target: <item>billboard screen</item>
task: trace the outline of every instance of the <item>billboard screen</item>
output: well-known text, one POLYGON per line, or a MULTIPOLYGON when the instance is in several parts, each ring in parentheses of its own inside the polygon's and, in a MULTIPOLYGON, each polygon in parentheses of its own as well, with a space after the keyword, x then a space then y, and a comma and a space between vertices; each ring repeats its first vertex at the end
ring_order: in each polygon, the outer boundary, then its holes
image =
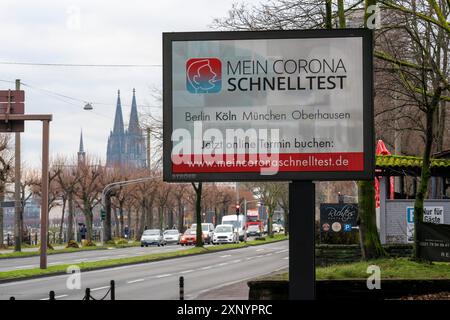
POLYGON ((228 181, 251 180, 351 180, 372 178, 374 162, 373 143, 372 52, 372 32, 362 29, 336 30, 233 32, 163 33, 164 59, 163 63, 164 179, 168 181, 228 181))

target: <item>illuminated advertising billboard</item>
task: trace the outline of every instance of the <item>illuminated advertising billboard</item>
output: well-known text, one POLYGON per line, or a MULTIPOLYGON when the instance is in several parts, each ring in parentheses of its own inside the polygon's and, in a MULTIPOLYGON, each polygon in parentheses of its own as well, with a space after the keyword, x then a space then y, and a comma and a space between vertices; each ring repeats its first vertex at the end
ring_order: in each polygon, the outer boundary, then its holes
POLYGON ((372 32, 364 29, 345 29, 341 30, 236 32, 163 33, 163 90, 164 180, 169 181, 228 181, 251 180, 346 180, 369 179, 373 177, 374 163, 373 142, 372 51, 372 32))

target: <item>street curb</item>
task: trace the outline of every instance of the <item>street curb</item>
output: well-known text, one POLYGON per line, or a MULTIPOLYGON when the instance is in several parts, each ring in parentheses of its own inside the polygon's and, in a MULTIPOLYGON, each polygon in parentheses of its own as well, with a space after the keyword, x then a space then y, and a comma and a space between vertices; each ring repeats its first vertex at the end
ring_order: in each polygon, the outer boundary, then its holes
MULTIPOLYGON (((62 252, 57 252, 63 250, 65 249, 54 250, 56 251, 49 253, 47 255, 63 254, 81 252, 99 251, 102 250, 121 249, 132 248, 137 247, 139 246, 131 246, 127 247, 114 247, 102 248, 104 247, 94 249, 86 250, 78 250, 62 252)), ((12 257, 2 257, 1 255, 3 254, 0 254, 0 261, 1 263, 1 260, 15 259, 28 258, 32 257, 39 256, 39 254, 35 254, 22 256, 12 257)))
MULTIPOLYGON (((217 252, 228 251, 233 250, 253 247, 262 245, 266 244, 266 245, 270 244, 284 241, 288 241, 290 239, 284 239, 282 240, 275 240, 268 243, 263 243, 259 244, 249 245, 237 248, 225 248, 220 250, 216 250, 209 252, 201 252, 178 256, 160 258, 149 261, 128 262, 128 263, 119 264, 112 266, 104 266, 95 268, 85 269, 79 270, 82 272, 86 272, 112 268, 133 265, 148 263, 167 260, 171 259, 175 259, 192 256, 198 255, 209 254, 217 252)), ((61 272, 57 272, 51 273, 24 277, 7 279, 0 279, 0 284, 22 281, 30 280, 47 277, 62 275, 70 275, 65 272, 61 272)))

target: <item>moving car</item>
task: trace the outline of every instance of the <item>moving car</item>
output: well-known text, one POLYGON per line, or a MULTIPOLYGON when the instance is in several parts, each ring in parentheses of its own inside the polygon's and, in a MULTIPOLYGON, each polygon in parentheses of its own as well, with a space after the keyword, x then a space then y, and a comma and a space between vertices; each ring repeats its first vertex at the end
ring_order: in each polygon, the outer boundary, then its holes
POLYGON ((239 243, 239 234, 235 228, 231 225, 227 224, 217 225, 214 231, 213 242, 213 244, 228 243, 239 243))
MULTIPOLYGON (((214 225, 211 223, 202 223, 202 229, 203 239, 204 243, 209 244, 213 241, 212 240, 214 232, 214 225)), ((195 223, 191 225, 191 229, 196 230, 196 225, 195 223)))
POLYGON ((166 243, 163 236, 163 232, 159 229, 150 229, 144 231, 141 237, 141 247, 142 247, 150 245, 164 246, 166 243))
POLYGON ((244 239, 245 227, 245 223, 246 223, 244 215, 237 215, 233 214, 235 215, 226 215, 222 217, 222 224, 232 225, 238 233, 239 235, 239 240, 243 240, 244 239))
POLYGON ((187 245, 194 245, 196 242, 196 230, 194 229, 187 229, 181 237, 179 242, 182 246, 187 245))
POLYGON ((280 233, 281 231, 281 226, 279 224, 273 223, 272 227, 273 233, 280 233))
POLYGON ((163 234, 164 241, 168 244, 171 243, 179 244, 180 240, 180 236, 181 236, 178 230, 174 229, 169 229, 171 230, 165 230, 163 234))
POLYGON ((255 236, 260 237, 262 232, 261 231, 260 226, 256 224, 251 224, 253 225, 248 225, 247 230, 247 236, 255 236))

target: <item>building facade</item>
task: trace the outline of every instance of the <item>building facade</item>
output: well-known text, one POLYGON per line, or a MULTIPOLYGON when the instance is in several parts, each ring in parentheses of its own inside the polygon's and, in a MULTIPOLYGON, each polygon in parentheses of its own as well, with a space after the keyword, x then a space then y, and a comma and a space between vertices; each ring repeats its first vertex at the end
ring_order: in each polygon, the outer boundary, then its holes
POLYGON ((120 95, 120 89, 118 92, 117 102, 113 129, 110 133, 107 146, 107 160, 106 164, 111 167, 115 166, 128 167, 142 168, 146 166, 146 146, 145 139, 142 133, 139 123, 135 93, 133 88, 133 93, 130 117, 129 120, 128 128, 125 128, 123 117, 120 95))

